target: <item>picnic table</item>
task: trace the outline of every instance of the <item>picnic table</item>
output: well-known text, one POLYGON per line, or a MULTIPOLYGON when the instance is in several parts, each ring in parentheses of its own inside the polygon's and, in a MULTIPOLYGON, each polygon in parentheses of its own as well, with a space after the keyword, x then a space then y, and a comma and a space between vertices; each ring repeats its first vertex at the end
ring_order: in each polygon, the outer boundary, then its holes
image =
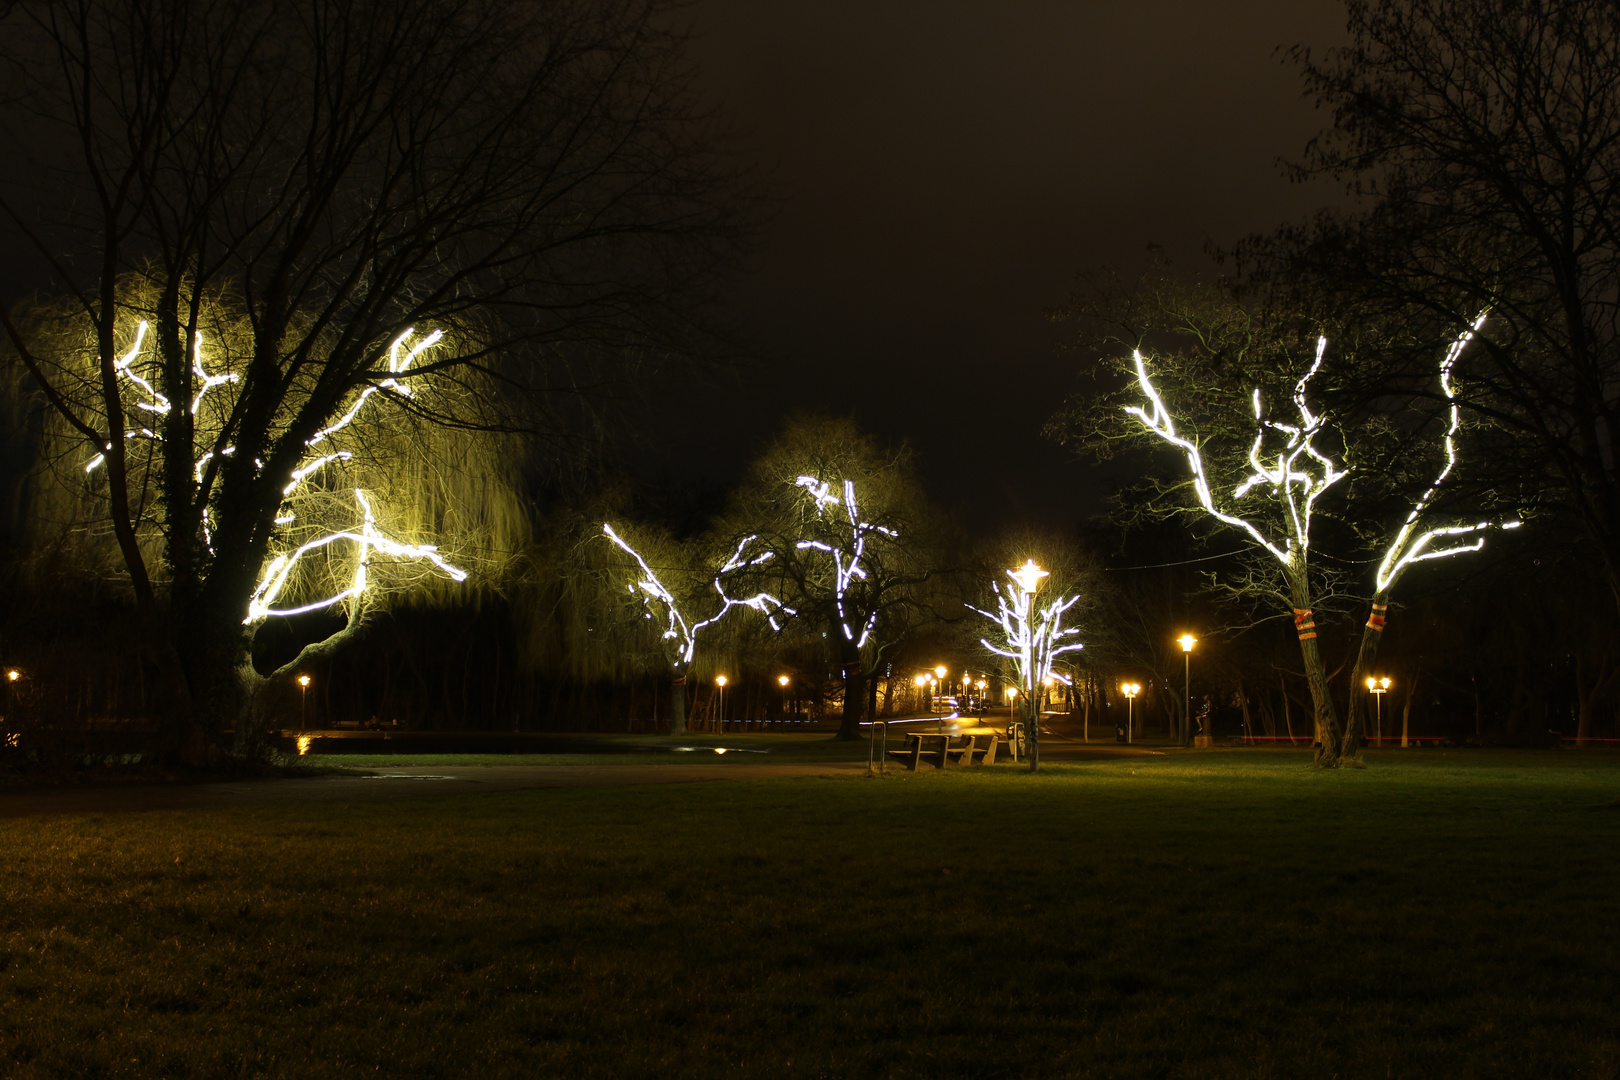
POLYGON ((898 759, 908 770, 915 771, 926 755, 939 769, 947 768, 954 755, 960 764, 971 765, 976 763, 989 764, 995 761, 1000 738, 992 733, 987 736, 944 732, 906 732, 907 747, 903 750, 888 751, 889 756, 898 759), (952 740, 966 740, 952 746, 952 740))

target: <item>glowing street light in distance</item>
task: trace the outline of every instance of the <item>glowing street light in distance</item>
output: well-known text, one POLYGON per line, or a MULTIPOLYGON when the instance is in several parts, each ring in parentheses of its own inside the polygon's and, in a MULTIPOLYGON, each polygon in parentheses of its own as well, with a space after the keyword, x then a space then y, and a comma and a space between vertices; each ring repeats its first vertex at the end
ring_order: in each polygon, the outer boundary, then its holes
POLYGON ((1198 639, 1189 633, 1181 636, 1177 640, 1184 652, 1191 652, 1197 643, 1198 639))

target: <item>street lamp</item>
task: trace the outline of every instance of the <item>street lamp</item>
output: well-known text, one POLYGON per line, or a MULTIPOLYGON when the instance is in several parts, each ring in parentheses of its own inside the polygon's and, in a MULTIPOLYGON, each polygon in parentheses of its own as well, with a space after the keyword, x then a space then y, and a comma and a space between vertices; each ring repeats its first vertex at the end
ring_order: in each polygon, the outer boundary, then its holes
POLYGON ((1185 695, 1182 740, 1183 747, 1191 745, 1192 738, 1190 725, 1191 719, 1190 674, 1190 656, 1198 639, 1188 632, 1177 639, 1184 653, 1184 670, 1185 684, 1184 689, 1185 695))
POLYGON ((728 681, 726 676, 721 675, 716 677, 716 682, 719 688, 719 719, 720 729, 724 731, 725 720, 724 697, 724 691, 728 681))
POLYGON ((1127 744, 1133 743, 1134 711, 1134 700, 1141 689, 1140 684, 1130 683, 1124 683, 1121 688, 1128 701, 1127 744))
POLYGON ((1008 573, 1019 585, 1023 594, 1023 616, 1024 638, 1022 666, 1025 683, 1025 709, 1029 717, 1026 737, 1028 746, 1029 768, 1032 773, 1038 771, 1039 755, 1038 744, 1039 714, 1036 684, 1037 674, 1034 670, 1035 659, 1031 637, 1033 630, 1032 609, 1036 592, 1041 582, 1049 573, 1038 566, 1033 559, 1027 559, 1023 567, 1008 573))
POLYGON ((1382 697, 1388 690, 1391 684, 1391 678, 1385 677, 1376 679, 1370 675, 1366 680, 1367 690, 1374 695, 1377 706, 1377 722, 1375 740, 1377 746, 1382 746, 1382 728, 1381 707, 1382 697))
POLYGON ((787 674, 779 675, 777 680, 781 688, 783 720, 786 721, 788 712, 786 696, 788 687, 791 680, 787 674))
POLYGON ((309 674, 303 674, 298 677, 297 681, 300 686, 300 700, 301 704, 300 715, 300 731, 307 730, 307 689, 311 680, 309 674))

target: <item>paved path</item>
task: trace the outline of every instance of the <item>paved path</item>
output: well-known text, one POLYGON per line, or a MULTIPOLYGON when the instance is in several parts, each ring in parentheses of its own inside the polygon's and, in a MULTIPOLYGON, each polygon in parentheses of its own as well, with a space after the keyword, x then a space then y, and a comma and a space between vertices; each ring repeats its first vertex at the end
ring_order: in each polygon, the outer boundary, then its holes
POLYGON ((165 785, 136 785, 101 788, 61 788, 17 790, 0 793, 0 818, 40 815, 185 809, 253 805, 333 802, 555 788, 620 786, 865 773, 864 763, 795 764, 697 764, 598 766, 453 766, 380 768, 370 777, 340 776, 165 785))
MULTIPOLYGON (((0 792, 0 818, 61 814, 110 813, 257 805, 334 802, 540 789, 624 786, 790 777, 863 774, 866 761, 808 764, 727 763, 638 765, 543 765, 453 766, 378 768, 375 776, 361 777, 343 775, 188 784, 28 789, 0 792)), ((1142 746, 1088 745, 1052 740, 1043 742, 1042 759, 1056 763, 1164 754, 1162 750, 1142 746)))

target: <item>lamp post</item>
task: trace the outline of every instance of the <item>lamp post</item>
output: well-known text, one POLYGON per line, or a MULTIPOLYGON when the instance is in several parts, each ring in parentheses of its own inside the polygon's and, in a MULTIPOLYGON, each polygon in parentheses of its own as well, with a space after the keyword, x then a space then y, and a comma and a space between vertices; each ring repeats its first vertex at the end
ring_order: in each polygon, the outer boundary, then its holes
POLYGON ((1134 713, 1134 700, 1141 688, 1139 684, 1131 683, 1125 683, 1120 687, 1128 702, 1127 743, 1133 743, 1134 713))
POLYGON ((1191 728, 1190 667, 1190 656, 1198 639, 1188 632, 1177 639, 1184 653, 1184 689, 1185 695, 1182 737, 1181 742, 1184 747, 1190 746, 1192 741, 1191 728))
POLYGON ((724 691, 728 681, 726 676, 722 675, 716 677, 716 682, 719 689, 719 729, 723 731, 725 726, 724 691))
POLYGON ((21 676, 17 669, 12 668, 6 671, 7 699, 6 718, 9 722, 14 707, 15 687, 21 676))
POLYGON ((788 713, 786 693, 791 680, 788 675, 784 674, 779 676, 777 680, 781 688, 782 700, 782 704, 783 722, 786 723, 788 713))
POLYGON ((300 716, 300 731, 307 730, 307 690, 311 680, 309 674, 303 674, 298 677, 297 681, 300 686, 300 701, 301 705, 300 716))
POLYGON ((1020 586, 1023 596, 1022 620, 1024 629, 1024 641, 1021 667, 1024 680, 1025 711, 1028 715, 1027 740, 1030 773, 1038 771, 1039 759, 1039 719, 1037 682, 1044 673, 1037 673, 1034 669, 1036 658, 1033 652, 1032 610, 1035 596, 1042 579, 1050 575, 1030 558, 1022 567, 1009 573, 1020 586))
POLYGON ((1370 675, 1366 680, 1367 690, 1374 695, 1377 709, 1377 718, 1375 732, 1375 744, 1381 747, 1382 743, 1382 728, 1381 707, 1382 697, 1388 690, 1391 684, 1391 678, 1385 677, 1376 679, 1370 675))

